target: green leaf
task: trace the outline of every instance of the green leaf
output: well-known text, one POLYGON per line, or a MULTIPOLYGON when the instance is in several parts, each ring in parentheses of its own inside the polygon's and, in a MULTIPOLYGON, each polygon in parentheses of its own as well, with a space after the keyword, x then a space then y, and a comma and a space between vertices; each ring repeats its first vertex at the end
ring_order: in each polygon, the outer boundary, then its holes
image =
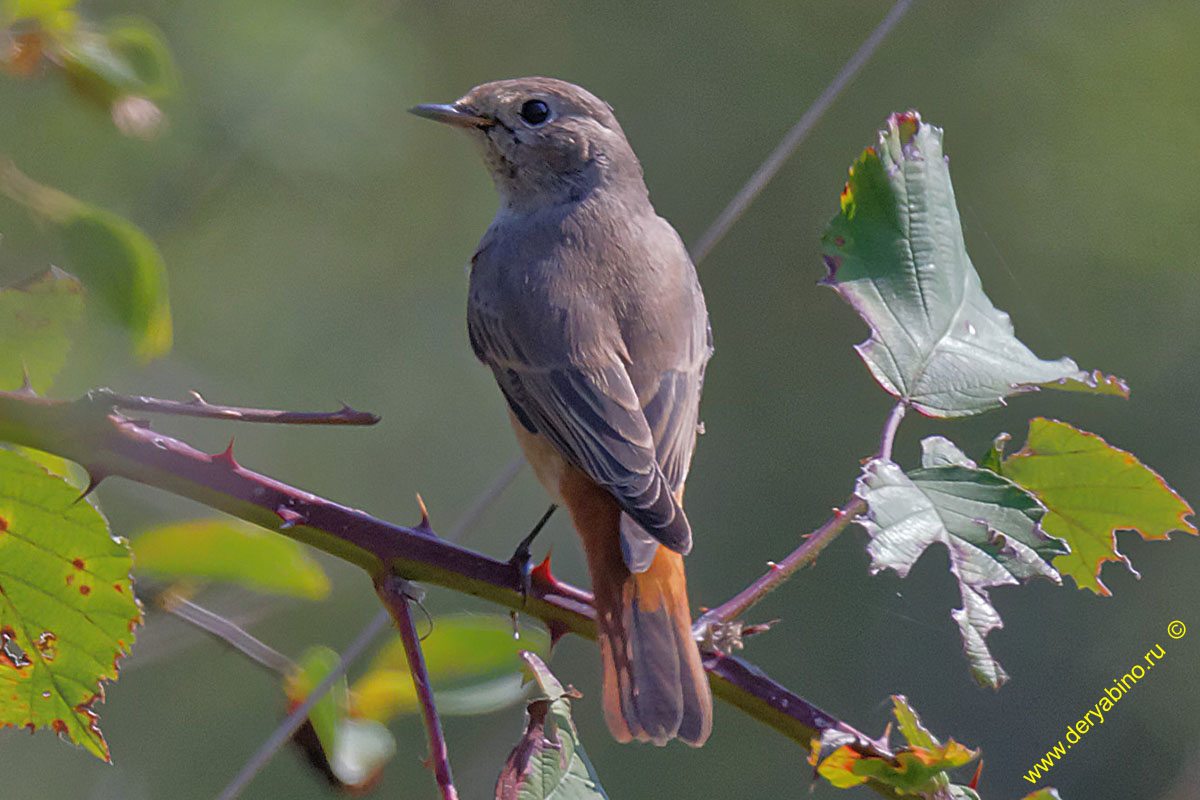
MULTIPOLYGON (((336 680, 330 691, 315 704, 307 717, 317 742, 297 740, 305 754, 313 764, 345 787, 360 789, 373 785, 384 765, 395 754, 395 740, 385 726, 374 720, 355 719, 349 716, 349 697, 345 675, 336 680)), ((284 687, 291 709, 299 705, 328 675, 340 666, 340 656, 330 648, 318 646, 308 649, 295 670, 285 681, 284 687)))
POLYGON ((87 27, 79 27, 68 32, 64 31, 53 39, 54 48, 64 67, 74 89, 82 96, 106 108, 120 95, 137 91, 142 84, 134 67, 111 46, 107 36, 87 27))
POLYGON ((607 797, 592 766, 583 750, 570 714, 570 692, 564 689, 542 661, 533 653, 522 653, 523 657, 540 691, 527 705, 525 730, 520 741, 510 754, 498 779, 495 794, 496 800, 594 800, 607 797))
POLYGON ((1047 787, 1035 791, 1025 796, 1020 800, 1062 800, 1061 796, 1055 788, 1047 787))
MULTIPOLYGON (((521 627, 519 639, 514 637, 510 617, 498 615, 458 614, 433 617, 430 634, 421 643, 439 711, 444 715, 488 713, 511 705, 525 697, 520 678, 521 651, 549 652, 549 636, 538 627, 521 627)), ((385 721, 398 714, 415 712, 419 708, 402 643, 397 636, 380 650, 369 669, 353 686, 355 715, 385 721)))
POLYGON ((1037 524, 1045 512, 1038 500, 1011 480, 978 467, 945 438, 932 437, 923 441, 923 468, 907 474, 892 461, 874 459, 866 464, 856 487, 856 494, 868 503, 868 512, 857 520, 868 530, 872 574, 889 567, 903 577, 928 546, 939 541, 949 550, 950 568, 959 584, 964 606, 952 612, 961 634, 973 674, 981 684, 998 688, 1008 677, 986 647, 985 636, 1003 623, 988 599, 988 588, 1041 576, 1062 582, 1047 560, 1066 551, 1064 544, 1046 535, 1037 524))
POLYGON ((965 765, 978 756, 980 751, 969 749, 951 739, 944 745, 922 725, 918 716, 902 695, 893 695, 894 714, 908 745, 895 748, 893 761, 866 755, 841 742, 845 737, 832 730, 822 737, 820 749, 814 747, 813 752, 818 753, 830 746, 836 746, 835 750, 820 761, 817 772, 838 788, 849 788, 873 779, 897 790, 897 795, 911 795, 960 798, 978 798, 970 788, 950 784, 946 771, 965 765))
POLYGON ((841 212, 829 224, 822 240, 829 274, 822 282, 838 291, 871 327, 871 338, 855 347, 875 378, 886 390, 929 416, 954 417, 979 413, 1002 404, 1007 396, 1058 381, 1074 381, 1070 388, 1084 389, 1089 379, 1069 357, 1050 362, 1038 358, 1014 336, 1010 318, 992 305, 966 252, 947 162, 942 152, 942 130, 922 122, 915 111, 891 116, 875 147, 866 149, 853 166, 841 199, 841 212))
MULTIPOLYGON (((284 690, 289 702, 289 711, 302 703, 308 696, 326 677, 340 666, 341 660, 337 652, 326 646, 312 646, 307 649, 296 664, 296 670, 285 678, 284 690)), ((348 703, 347 682, 343 674, 309 712, 308 719, 326 752, 332 752, 336 737, 338 719, 344 716, 348 703)))
POLYGON ((77 280, 61 270, 53 268, 41 276, 20 286, 0 289, 0 389, 11 390, 19 388, 27 371, 34 390, 40 393, 48 389, 56 375, 65 363, 73 332, 77 328, 83 309, 82 288, 77 280))
POLYGON ((9 23, 20 20, 35 19, 42 26, 51 30, 65 30, 73 27, 76 17, 74 10, 78 0, 7 0, 4 5, 6 20, 0 20, 0 23, 9 23))
POLYGON ((1109 596, 1110 591, 1098 578, 1105 562, 1118 561, 1133 569, 1128 559, 1116 549, 1116 530, 1134 530, 1147 540, 1166 540, 1175 529, 1195 535, 1198 529, 1186 519, 1195 512, 1160 476, 1129 453, 1109 445, 1103 438, 1059 421, 1037 418, 1031 420, 1027 443, 1023 449, 1000 462, 1000 473, 1034 493, 1049 510, 1041 525, 1050 534, 1066 541, 1072 550, 1053 559, 1056 570, 1072 576, 1078 587, 1109 596))
POLYGON ((77 205, 66 214, 56 220, 67 260, 89 289, 95 290, 132 335, 136 358, 144 362, 162 356, 171 349, 172 331, 166 272, 160 253, 154 245, 139 229, 117 215, 76 201, 77 205))
POLYGON ((79 465, 57 455, 33 448, 14 444, 4 444, 4 448, 20 454, 32 460, 41 466, 50 474, 64 479, 81 493, 89 483, 87 471, 79 465))
POLYGON ((177 75, 165 38, 157 28, 146 20, 135 17, 122 17, 106 22, 104 33, 110 50, 125 63, 136 77, 137 84, 124 87, 127 92, 154 99, 162 98, 173 93, 177 85, 177 75))
POLYGON ((124 541, 110 537, 107 523, 88 499, 79 500, 79 491, 18 453, 0 450, 0 583, 0 726, 52 730, 104 760, 110 760, 108 745, 100 731, 92 705, 102 697, 101 681, 117 679, 117 660, 128 653, 141 617, 129 575, 132 559, 124 541))
POLYGON ((199 519, 172 524, 140 534, 133 542, 136 569, 139 573, 168 578, 190 578, 237 583, 255 591, 314 599, 323 599, 331 589, 328 577, 303 545, 282 535, 238 520, 228 519, 199 519))
POLYGON ((98 295, 133 337, 136 357, 145 361, 164 355, 171 347, 172 335, 166 271, 158 250, 143 233, 127 221, 112 213, 88 205, 56 189, 38 183, 19 171, 11 161, 0 157, 0 191, 56 226, 66 259, 87 290, 98 295))

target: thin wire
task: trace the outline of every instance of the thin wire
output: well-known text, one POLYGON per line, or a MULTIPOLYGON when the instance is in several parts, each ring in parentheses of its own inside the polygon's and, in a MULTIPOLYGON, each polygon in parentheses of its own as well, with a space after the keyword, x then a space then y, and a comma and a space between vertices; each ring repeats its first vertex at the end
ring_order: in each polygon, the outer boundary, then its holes
POLYGON ((524 455, 518 454, 504 469, 477 497, 469 508, 456 522, 445 538, 450 542, 461 543, 486 510, 504 493, 515 480, 525 463, 524 455))
POLYGON ((692 250, 693 261, 698 264, 706 257, 779 170, 845 87, 870 58, 915 0, 898 0, 886 16, 848 61, 842 69, 721 213, 692 250))
POLYGON ((291 711, 220 794, 217 800, 233 800, 238 796, 307 718, 309 713, 316 704, 345 673, 348 668, 389 625, 392 616, 384 608, 373 618, 359 635, 345 650, 338 666, 313 689, 301 704, 291 711))

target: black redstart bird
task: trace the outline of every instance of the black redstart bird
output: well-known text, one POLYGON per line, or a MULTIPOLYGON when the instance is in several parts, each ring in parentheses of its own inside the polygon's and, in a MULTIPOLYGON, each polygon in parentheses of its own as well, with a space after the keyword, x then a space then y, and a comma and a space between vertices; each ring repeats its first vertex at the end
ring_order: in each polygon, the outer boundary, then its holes
POLYGON ((558 80, 534 77, 482 84, 454 103, 415 106, 413 113, 468 130, 481 147, 501 204, 471 261, 468 324, 473 351, 492 371, 508 403, 515 433, 540 481, 556 501, 565 504, 585 548, 593 590, 603 662, 603 704, 608 725, 618 741, 637 739, 662 745, 677 737, 697 747, 709 737, 712 723, 712 697, 691 627, 683 558, 692 546, 691 528, 682 508, 683 490, 697 436, 699 396, 712 342, 706 307, 695 269, 678 234, 651 206, 641 167, 609 105, 580 87, 558 80))

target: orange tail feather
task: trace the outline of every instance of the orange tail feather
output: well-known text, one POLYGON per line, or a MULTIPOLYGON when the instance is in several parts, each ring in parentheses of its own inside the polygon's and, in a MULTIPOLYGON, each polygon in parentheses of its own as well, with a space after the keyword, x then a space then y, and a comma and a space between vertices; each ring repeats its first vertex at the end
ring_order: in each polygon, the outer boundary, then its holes
POLYGON ((589 482, 564 481, 562 494, 585 546, 594 595, 603 665, 603 706, 609 728, 618 741, 651 741, 661 746, 674 737, 698 747, 710 736, 712 722, 712 696, 696 644, 691 635, 691 620, 682 555, 660 546, 650 567, 644 573, 630 574, 622 556, 619 531, 620 511, 610 494, 589 482))

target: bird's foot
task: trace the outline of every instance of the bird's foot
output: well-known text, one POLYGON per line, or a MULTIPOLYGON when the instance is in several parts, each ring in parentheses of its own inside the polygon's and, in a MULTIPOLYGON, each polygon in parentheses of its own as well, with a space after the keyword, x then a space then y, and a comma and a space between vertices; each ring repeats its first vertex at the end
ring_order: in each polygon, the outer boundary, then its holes
POLYGON ((557 508, 557 504, 551 504, 549 508, 525 538, 518 545, 509 561, 517 571, 521 587, 522 603, 523 607, 532 589, 533 568, 531 550, 532 543, 548 521, 557 508))

